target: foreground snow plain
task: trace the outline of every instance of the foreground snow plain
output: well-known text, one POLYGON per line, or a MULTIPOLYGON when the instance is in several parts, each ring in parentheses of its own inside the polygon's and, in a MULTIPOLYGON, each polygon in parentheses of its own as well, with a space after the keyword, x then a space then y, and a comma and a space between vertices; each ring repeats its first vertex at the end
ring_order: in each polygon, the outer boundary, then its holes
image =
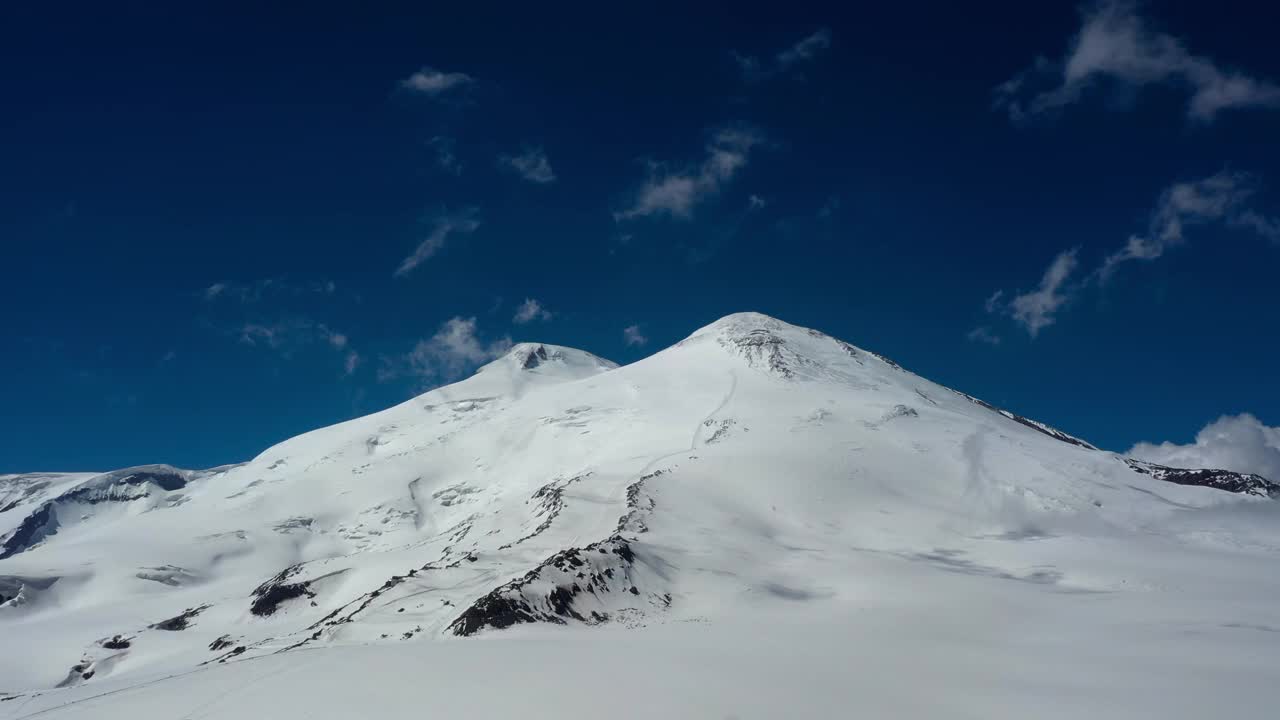
POLYGON ((455 716, 768 718, 783 717, 1273 717, 1280 697, 1280 512, 1266 496, 1168 483, 1086 443, 1016 419, 823 334, 748 312, 727 317, 646 360, 621 368, 579 350, 524 344, 469 378, 383 412, 287 440, 244 465, 193 473, 160 466, 105 475, 25 476, 0 480, 1 596, 0 717, 191 718, 390 717, 421 711, 455 716))

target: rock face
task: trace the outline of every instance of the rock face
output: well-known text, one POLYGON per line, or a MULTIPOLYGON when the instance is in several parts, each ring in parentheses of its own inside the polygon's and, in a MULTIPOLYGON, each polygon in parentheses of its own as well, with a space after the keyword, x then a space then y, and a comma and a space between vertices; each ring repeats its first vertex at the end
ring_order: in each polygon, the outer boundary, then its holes
POLYGON ((1083 551, 1070 567, 1050 551, 1081 527, 1108 538, 1144 538, 1169 526, 1170 548, 1223 539, 1220 524, 1199 533, 1199 508, 1245 507, 1278 494, 1269 479, 1220 471, 1165 468, 1116 456, 1071 435, 923 379, 889 359, 824 334, 751 312, 725 317, 669 348, 624 368, 574 348, 524 342, 467 378, 378 413, 292 438, 239 465, 198 472, 157 465, 100 474, 0 476, 0 638, 41 653, 0 659, 5 692, 94 683, 117 673, 155 673, 323 646, 423 641, 496 632, 519 624, 581 625, 710 622, 740 606, 778 608, 779 613, 876 590, 867 568, 895 563, 1063 592, 1118 591, 1138 584, 1104 581, 1109 565, 1083 551))
MULTIPOLYGON (((59 513, 73 512, 79 506, 106 503, 126 503, 151 497, 157 494, 179 490, 185 487, 191 472, 163 465, 151 465, 125 469, 95 476, 64 491, 32 509, 0 545, 0 560, 25 551, 57 532, 60 526, 59 513)), ((20 511, 21 500, 13 500, 3 512, 20 511)), ((24 494, 24 500, 36 494, 29 487, 24 494)), ((46 483, 33 489, 37 491, 49 487, 46 483)))
POLYGON ((610 621, 616 615, 638 614, 670 605, 670 595, 656 595, 641 592, 635 567, 636 557, 629 543, 619 535, 584 547, 562 550, 519 579, 497 588, 479 599, 448 626, 449 631, 458 636, 470 636, 485 628, 500 629, 523 623, 546 622, 561 624, 571 621, 593 624, 610 621))
POLYGON ((1184 485, 1206 487, 1229 492, 1268 498, 1280 498, 1280 485, 1256 474, 1245 474, 1215 469, 1189 469, 1173 468, 1125 457, 1125 463, 1135 471, 1162 481, 1184 485))

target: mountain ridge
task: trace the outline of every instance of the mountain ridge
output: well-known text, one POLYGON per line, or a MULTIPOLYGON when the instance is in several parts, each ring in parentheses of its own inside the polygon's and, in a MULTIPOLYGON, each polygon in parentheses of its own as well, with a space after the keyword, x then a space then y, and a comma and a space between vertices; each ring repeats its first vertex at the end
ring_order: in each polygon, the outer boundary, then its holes
MULTIPOLYGON (((1267 479, 1213 471, 1163 469, 1096 448, 1087 442, 914 375, 893 361, 825 334, 755 313, 738 313, 705 326, 671 347, 624 367, 564 346, 523 342, 470 377, 374 414, 299 435, 273 446, 246 463, 201 472, 151 465, 94 475, 13 476, 1 484, 0 622, 20 641, 42 646, 41 660, 4 666, 13 688, 24 692, 138 676, 164 668, 226 664, 296 649, 467 636, 531 624, 639 627, 653 623, 712 621, 734 604, 842 603, 859 596, 859 567, 885 562, 1032 584, 1061 593, 1120 592, 1143 569, 1106 570, 1111 560, 1057 558, 1057 543, 1117 544, 1121 555, 1154 531, 1196 548, 1243 531, 1203 529, 1215 511, 1273 498, 1277 487, 1267 479)), ((1243 533, 1233 543, 1263 542, 1243 533)))

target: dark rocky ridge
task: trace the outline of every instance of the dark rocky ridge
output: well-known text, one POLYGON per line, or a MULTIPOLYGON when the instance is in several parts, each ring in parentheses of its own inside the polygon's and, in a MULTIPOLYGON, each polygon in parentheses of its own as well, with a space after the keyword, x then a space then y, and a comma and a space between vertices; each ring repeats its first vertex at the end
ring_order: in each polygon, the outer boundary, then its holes
POLYGON ((299 564, 287 568, 267 581, 258 586, 252 593, 254 600, 250 608, 251 613, 258 616, 269 616, 275 613, 284 602, 303 596, 312 597, 316 596, 310 589, 310 581, 292 582, 285 582, 290 578, 298 573, 301 568, 299 564))
POLYGON ((1182 485, 1207 487, 1234 493, 1251 495, 1275 499, 1280 497, 1280 483, 1273 482, 1259 475, 1239 473, 1217 469, 1186 469, 1169 467, 1125 457, 1124 462, 1136 472, 1164 481, 1182 485))
MULTIPOLYGON (((0 560, 16 555, 39 543, 45 538, 56 533, 59 526, 56 508, 64 504, 83 503, 91 505, 108 502, 127 502, 151 496, 153 487, 165 492, 180 490, 187 485, 187 474, 175 468, 157 465, 125 469, 97 476, 42 504, 28 515, 0 546, 0 560)), ((5 510, 13 509, 11 504, 5 510)))
MULTIPOLYGON (((547 622, 565 625, 570 619, 592 625, 610 620, 608 612, 579 608, 579 600, 589 594, 602 601, 608 596, 621 597, 624 592, 638 599, 641 595, 632 573, 636 557, 629 542, 620 536, 616 535, 582 548, 571 548, 557 553, 522 577, 497 588, 479 599, 449 625, 449 631, 458 636, 471 636, 486 628, 500 629, 523 623, 547 622), (552 584, 549 591, 540 590, 546 582, 552 584)), ((671 602, 668 596, 650 598, 647 604, 665 606, 671 602)))

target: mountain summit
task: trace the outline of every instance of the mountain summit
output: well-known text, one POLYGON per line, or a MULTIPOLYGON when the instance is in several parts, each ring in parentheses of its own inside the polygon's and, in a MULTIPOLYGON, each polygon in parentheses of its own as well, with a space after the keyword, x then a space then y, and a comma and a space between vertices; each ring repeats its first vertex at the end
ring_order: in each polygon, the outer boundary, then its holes
POLYGON ((0 691, 23 694, 55 688, 119 688, 146 678, 317 648, 437 642, 525 625, 636 627, 692 623, 731 627, 792 622, 795 609, 841 627, 857 608, 918 604, 926 597, 1019 603, 1040 599, 1081 623, 1093 622, 1079 603, 1092 596, 1136 613, 1165 602, 1185 617, 1280 625, 1269 599, 1280 589, 1272 559, 1280 535, 1251 521, 1280 489, 1266 478, 1209 470, 1162 468, 1097 449, 1087 442, 912 374, 891 360, 818 332, 752 312, 723 317, 663 351, 624 367, 573 348, 522 342, 466 379, 380 412, 286 440, 243 464, 199 472, 154 465, 104 474, 0 476, 0 628, 13 649, 0 660, 0 691), (1187 590, 1188 566, 1214 582, 1187 590), (1268 591, 1231 592, 1245 582, 1264 583, 1268 591), (1212 612, 1198 602, 1203 591, 1215 598, 1212 612))

